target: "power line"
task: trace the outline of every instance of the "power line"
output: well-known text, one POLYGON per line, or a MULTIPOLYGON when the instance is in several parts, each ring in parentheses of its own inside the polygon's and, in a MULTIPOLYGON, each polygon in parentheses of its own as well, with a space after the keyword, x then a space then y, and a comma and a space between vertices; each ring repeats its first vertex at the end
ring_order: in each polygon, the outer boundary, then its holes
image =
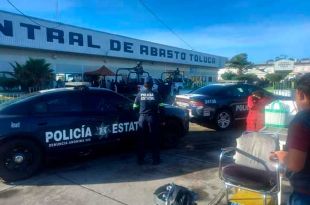
POLYGON ((192 50, 194 50, 194 48, 188 43, 178 34, 168 25, 161 19, 157 16, 155 12, 146 5, 143 1, 144 0, 139 0, 140 4, 151 14, 163 25, 173 34, 180 40, 185 44, 192 50))
POLYGON ((35 24, 42 27, 47 28, 53 28, 51 29, 57 28, 61 26, 62 26, 62 24, 58 22, 58 25, 54 27, 48 27, 41 24, 32 19, 32 18, 24 13, 13 4, 10 0, 6 0, 12 7, 22 15, 28 19, 35 24))

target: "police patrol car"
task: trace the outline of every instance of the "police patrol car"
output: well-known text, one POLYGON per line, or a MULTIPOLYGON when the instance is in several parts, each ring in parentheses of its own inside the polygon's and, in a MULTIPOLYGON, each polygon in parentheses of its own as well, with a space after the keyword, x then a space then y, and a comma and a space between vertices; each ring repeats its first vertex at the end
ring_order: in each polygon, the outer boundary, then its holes
MULTIPOLYGON (((39 168, 44 158, 61 152, 83 149, 97 145, 102 145, 126 139, 132 139, 137 134, 138 126, 138 118, 137 113, 132 110, 132 101, 110 90, 95 88, 89 88, 84 87, 72 87, 42 91, 9 101, 0 105, 0 177, 8 181, 26 178, 34 174, 39 168)), ((188 113, 179 108, 168 105, 160 109, 161 123, 161 130, 164 142, 168 143, 173 143, 187 132, 189 127, 189 120, 188 113)))
POLYGON ((179 107, 184 108, 189 110, 189 114, 191 119, 202 121, 213 121, 218 129, 228 129, 232 124, 234 120, 242 120, 246 118, 248 112, 247 101, 248 96, 253 92, 259 90, 263 91, 267 95, 272 96, 277 99, 285 99, 286 97, 281 96, 277 96, 270 93, 259 87, 252 85, 248 84, 236 83, 228 83, 226 84, 213 84, 202 87, 195 90, 188 94, 178 95, 176 97, 175 104, 179 107))

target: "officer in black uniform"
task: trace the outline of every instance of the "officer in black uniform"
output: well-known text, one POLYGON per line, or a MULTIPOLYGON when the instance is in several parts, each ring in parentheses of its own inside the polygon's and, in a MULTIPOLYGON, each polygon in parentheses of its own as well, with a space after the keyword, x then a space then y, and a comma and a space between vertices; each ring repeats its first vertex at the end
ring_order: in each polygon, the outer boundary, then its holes
POLYGON ((153 83, 153 79, 150 77, 146 77, 144 84, 144 89, 138 93, 133 106, 134 109, 139 109, 139 124, 140 132, 138 136, 137 142, 138 156, 138 164, 144 164, 145 150, 146 142, 150 143, 152 153, 153 165, 156 165, 160 163, 160 141, 158 132, 159 126, 159 106, 163 105, 161 102, 160 97, 158 93, 152 90, 153 83))

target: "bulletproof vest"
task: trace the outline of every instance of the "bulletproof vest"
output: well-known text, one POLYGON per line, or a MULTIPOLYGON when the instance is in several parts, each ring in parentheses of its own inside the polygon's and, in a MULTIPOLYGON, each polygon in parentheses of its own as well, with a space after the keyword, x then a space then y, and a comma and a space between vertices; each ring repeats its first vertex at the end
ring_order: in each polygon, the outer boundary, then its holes
POLYGON ((140 102, 140 114, 155 114, 158 112, 159 98, 158 93, 153 91, 149 89, 144 89, 146 90, 141 91, 138 95, 140 102))

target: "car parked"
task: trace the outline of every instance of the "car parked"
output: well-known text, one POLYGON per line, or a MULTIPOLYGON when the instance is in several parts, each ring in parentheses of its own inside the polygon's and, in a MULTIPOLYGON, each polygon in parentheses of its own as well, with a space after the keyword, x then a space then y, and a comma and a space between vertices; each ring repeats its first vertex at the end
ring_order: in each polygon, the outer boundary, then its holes
MULTIPOLYGON (((108 89, 90 88, 82 86, 80 87, 72 87, 47 90, 34 93, 9 101, 0 105, 0 177, 8 181, 26 178, 34 174, 40 167, 44 159, 57 154, 70 151, 76 151, 95 146, 107 144, 124 140, 133 140, 138 131, 138 113, 134 112, 132 108, 133 101, 108 89)), ((162 141, 167 145, 172 145, 189 130, 189 121, 188 112, 173 106, 167 105, 160 110, 162 141)))
POLYGON ((290 100, 290 97, 279 96, 268 92, 262 88, 254 85, 239 83, 225 83, 221 84, 211 84, 197 89, 187 94, 177 95, 174 104, 179 107, 185 109, 189 110, 189 115, 191 120, 202 121, 210 121, 214 123, 218 129, 223 130, 230 128, 235 120, 242 120, 246 119, 248 111, 247 103, 247 99, 251 93, 255 91, 260 90, 265 93, 265 95, 269 96, 275 99, 281 99, 290 100))

